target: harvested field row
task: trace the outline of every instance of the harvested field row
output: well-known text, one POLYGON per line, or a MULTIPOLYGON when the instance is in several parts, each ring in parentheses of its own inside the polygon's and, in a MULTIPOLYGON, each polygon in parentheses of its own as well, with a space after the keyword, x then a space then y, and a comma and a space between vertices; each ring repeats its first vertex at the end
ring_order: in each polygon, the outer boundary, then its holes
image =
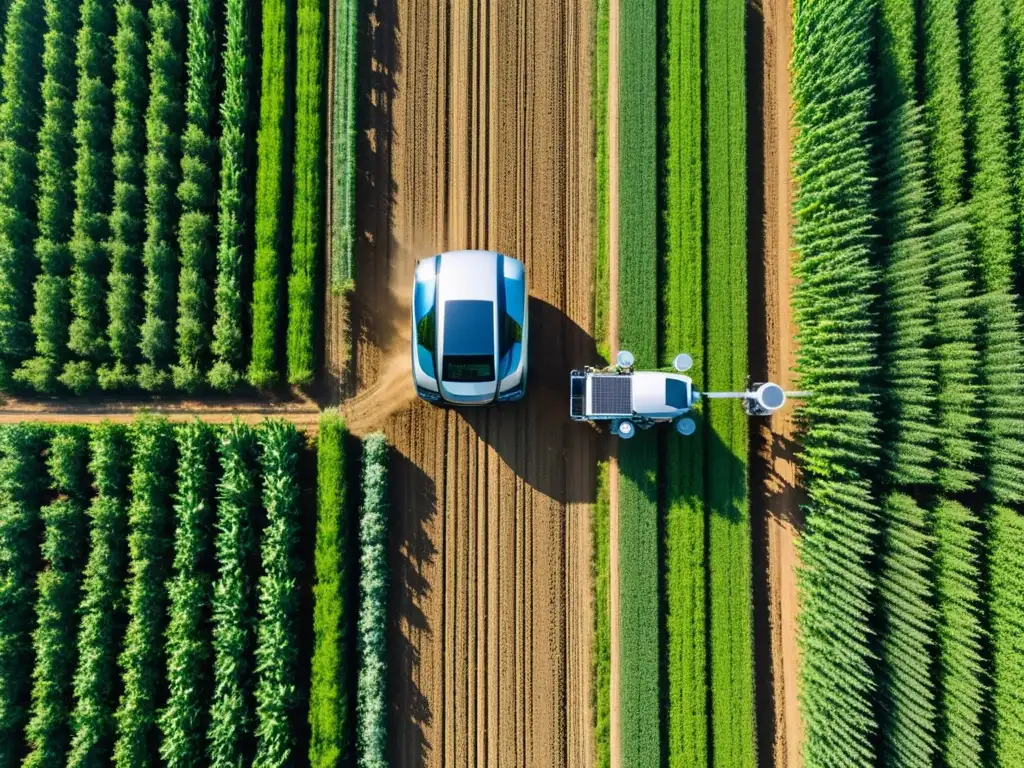
POLYGON ((591 754, 589 641, 591 636, 589 508, 595 489, 596 445, 592 432, 567 422, 563 372, 596 358, 591 327, 592 139, 589 91, 590 3, 538 0, 520 5, 459 0, 445 8, 413 0, 377 0, 362 51, 360 113, 368 116, 356 148, 359 167, 356 258, 357 290, 351 294, 356 395, 350 406, 352 427, 382 421, 397 450, 392 467, 389 665, 389 740, 392 763, 406 765, 587 765, 591 754), (413 402, 408 367, 408 293, 416 259, 465 246, 498 250, 525 261, 531 297, 531 331, 530 390, 522 403, 462 413, 413 402))

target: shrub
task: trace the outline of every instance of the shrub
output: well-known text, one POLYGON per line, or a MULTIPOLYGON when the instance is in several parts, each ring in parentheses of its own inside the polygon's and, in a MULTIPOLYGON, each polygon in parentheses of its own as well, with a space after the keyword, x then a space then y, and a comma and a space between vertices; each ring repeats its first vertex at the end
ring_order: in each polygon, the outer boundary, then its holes
POLYGON ((175 454, 172 428, 163 419, 143 418, 132 426, 133 457, 130 484, 132 497, 129 514, 130 579, 128 587, 128 625, 124 647, 119 660, 124 686, 117 712, 117 740, 114 753, 114 763, 121 767, 154 764, 158 758, 157 739, 157 716, 165 685, 165 660, 163 643, 167 609, 167 586, 169 543, 169 515, 175 454))
MULTIPOLYGON (((83 0, 82 11, 83 25, 79 35, 78 65, 79 71, 78 96, 75 104, 77 141, 75 234, 73 244, 75 258, 71 304, 74 317, 69 332, 69 348, 87 361, 91 387, 93 366, 107 357, 106 337, 105 284, 109 268, 108 254, 105 244, 110 235, 109 212, 113 190, 112 97, 113 66, 110 43, 115 23, 112 5, 105 0, 83 0)), ((65 371, 64 384, 81 388, 83 365, 65 371)))
POLYGON ((0 766, 17 765, 23 756, 24 730, 28 721, 33 660, 32 636, 35 577, 39 563, 39 513, 45 497, 47 474, 42 455, 47 435, 44 429, 26 424, 0 428, 0 572, 5 575, 0 584, 0 766))
POLYGON ((808 498, 801 552, 799 631, 802 651, 801 699, 804 728, 803 763, 809 767, 828 765, 871 766, 876 760, 874 703, 876 691, 870 620, 876 585, 870 567, 876 549, 878 508, 867 479, 877 473, 880 460, 875 397, 869 386, 877 375, 878 336, 873 308, 880 278, 870 259, 876 217, 870 205, 871 191, 869 110, 872 97, 869 66, 871 7, 856 0, 817 4, 802 0, 794 8, 793 92, 795 108, 794 176, 799 182, 794 208, 797 253, 793 305, 801 342, 797 368, 801 387, 815 393, 800 410, 804 428, 802 463, 808 498))
POLYGON ((322 175, 323 153, 322 96, 322 68, 324 27, 320 0, 298 0, 295 139, 295 156, 294 169, 295 187, 292 232, 291 272, 288 284, 288 315, 287 352, 288 380, 290 384, 305 385, 312 381, 314 373, 315 309, 322 225, 322 175))
POLYGON ((364 440, 363 497, 360 519, 360 602, 358 622, 358 642, 359 668, 357 688, 357 740, 359 765, 368 768, 387 768, 385 750, 387 742, 386 648, 388 571, 386 550, 387 528, 387 481, 388 447, 384 434, 375 433, 364 440))
POLYGON ((287 163, 288 127, 286 113, 286 92, 289 79, 289 23, 292 5, 291 0, 267 0, 262 6, 262 65, 255 209, 256 248, 253 281, 253 323, 252 354, 247 378, 255 387, 266 388, 275 384, 279 373, 276 347, 280 310, 279 284, 281 265, 281 247, 280 221, 283 215, 283 169, 287 163))
POLYGON ((40 510, 45 529, 42 550, 45 566, 38 576, 34 645, 36 661, 32 694, 33 714, 26 731, 30 752, 23 765, 42 768, 63 764, 70 744, 70 719, 76 652, 77 611, 85 550, 86 508, 88 500, 87 458, 88 432, 82 427, 61 428, 52 438, 47 461, 52 490, 56 495, 56 501, 40 510))
POLYGON ((38 238, 34 246, 40 269, 35 284, 35 310, 31 320, 37 357, 28 361, 15 372, 14 378, 40 391, 53 393, 67 341, 69 247, 73 210, 69 203, 73 186, 74 143, 73 139, 74 35, 77 19, 77 4, 46 0, 46 33, 44 39, 43 65, 45 73, 42 85, 43 115, 39 134, 37 212, 38 238))
POLYGON ((174 328, 178 257, 176 246, 176 228, 179 212, 175 193, 179 179, 180 137, 182 118, 181 88, 183 79, 181 21, 178 3, 171 0, 155 0, 149 10, 150 45, 149 50, 150 92, 147 114, 146 199, 147 203, 146 238, 143 254, 146 275, 144 296, 145 318, 141 330, 141 350, 144 361, 139 369, 138 382, 144 389, 157 390, 166 386, 173 348, 172 333, 174 328))
POLYGON ((213 662, 214 688, 209 720, 208 751, 211 767, 222 768, 249 764, 252 758, 248 735, 253 731, 253 708, 250 683, 253 669, 253 637, 252 616, 254 612, 253 585, 250 578, 255 550, 252 516, 258 501, 258 485, 254 457, 254 436, 251 428, 237 422, 222 432, 218 447, 221 471, 217 487, 216 559, 217 575, 212 594, 213 662))
POLYGON ((224 88, 221 105, 221 128, 220 147, 221 159, 218 228, 217 272, 215 298, 216 317, 211 348, 215 361, 208 377, 212 387, 226 392, 236 386, 242 369, 244 349, 242 330, 242 289, 243 241, 248 219, 245 161, 248 118, 248 43, 246 31, 247 4, 242 0, 226 0, 226 38, 224 56, 224 88))
POLYGON ((110 764, 113 748, 115 723, 114 715, 119 689, 117 666, 118 649, 125 623, 125 601, 123 593, 127 562, 127 469, 129 449, 126 431, 121 427, 106 423, 92 429, 90 440, 91 456, 89 466, 96 492, 88 510, 90 521, 90 547, 82 582, 81 622, 78 634, 77 670, 74 679, 74 709, 72 715, 73 736, 67 762, 69 768, 99 768, 110 764))
POLYGON ((262 568, 258 591, 259 619, 257 634, 256 659, 257 749, 253 765, 260 768, 288 764, 295 750, 295 736, 291 721, 298 702, 296 686, 297 642, 295 625, 298 597, 295 584, 297 567, 296 548, 298 541, 298 485, 297 481, 298 435, 294 427, 280 421, 267 421, 259 434, 263 480, 262 497, 267 519, 261 542, 262 568))
POLYGON ((185 101, 187 124, 182 141, 181 182, 178 190, 181 212, 179 228, 180 274, 178 293, 177 343, 178 363, 173 372, 175 387, 192 392, 201 381, 208 367, 211 297, 210 274, 214 261, 215 233, 213 197, 210 192, 215 182, 216 143, 210 136, 213 129, 216 67, 216 40, 210 0, 188 0, 187 88, 185 101))
POLYGON ((992 744, 995 760, 1000 765, 1020 765, 1024 759, 1024 519, 1013 510, 999 507, 993 510, 991 521, 991 550, 989 560, 989 569, 991 576, 991 615, 994 693, 992 710, 994 722, 992 744))
POLYGON ((135 368, 139 360, 141 253, 145 235, 144 162, 146 143, 144 112, 148 97, 146 47, 147 30, 145 16, 134 0, 117 0, 117 32, 113 40, 115 80, 114 85, 114 124, 112 137, 114 178, 113 209, 110 219, 111 239, 108 245, 110 252, 110 269, 107 307, 109 319, 108 340, 113 364, 98 370, 99 384, 106 390, 128 385, 134 380, 135 368))
POLYGON ((193 766, 204 762, 207 705, 210 697, 208 668, 211 654, 209 636, 211 530, 213 499, 213 480, 211 469, 213 434, 210 427, 197 420, 177 428, 178 465, 175 501, 176 525, 174 551, 174 576, 168 585, 170 619, 167 629, 167 676, 169 691, 167 706, 160 714, 160 726, 163 736, 160 748, 161 761, 167 765, 193 766))
POLYGON ((29 323, 30 300, 35 272, 34 265, 29 258, 37 232, 35 203, 37 168, 36 156, 42 109, 41 93, 38 84, 43 78, 42 66, 44 13, 42 0, 11 0, 6 19, 0 91, 0 386, 4 386, 16 364, 32 352, 32 337, 29 323))
POLYGON ((349 532, 344 445, 347 434, 344 422, 333 412, 321 416, 317 453, 318 516, 316 534, 313 631, 314 639, 309 716, 311 732, 309 758, 311 766, 334 766, 347 754, 350 723, 350 700, 346 682, 348 674, 344 660, 349 640, 350 609, 345 606, 349 579, 349 532))
POLYGON ((982 723, 986 692, 984 680, 982 609, 979 587, 981 581, 979 557, 980 537, 972 513, 957 502, 942 500, 933 509, 931 526, 935 533, 934 576, 938 619, 937 630, 939 649, 936 684, 939 692, 939 744, 943 765, 977 765, 982 763, 982 723))
POLYGON ((331 198, 332 232, 333 236, 331 273, 332 291, 339 292, 350 290, 354 286, 355 270, 354 264, 355 224, 357 63, 358 14, 359 6, 358 0, 343 0, 336 4, 336 31, 334 37, 333 77, 334 81, 334 111, 332 119, 333 188, 331 198))

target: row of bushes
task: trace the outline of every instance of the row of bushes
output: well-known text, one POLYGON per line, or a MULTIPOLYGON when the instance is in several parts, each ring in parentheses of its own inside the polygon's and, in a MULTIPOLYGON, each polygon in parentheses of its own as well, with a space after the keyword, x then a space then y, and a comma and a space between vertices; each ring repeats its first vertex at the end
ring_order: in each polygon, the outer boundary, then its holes
POLYGON ((335 26, 333 71, 334 97, 334 109, 331 120, 333 176, 331 195, 332 254, 331 275, 332 290, 339 293, 349 290, 354 286, 355 272, 354 248, 355 242, 355 212, 357 75, 358 0, 338 0, 335 4, 335 26))
MULTIPOLYGON (((2 102, 7 114, 0 136, 6 186, 0 205, 0 332, 3 336, 0 383, 48 392, 125 388, 193 390, 206 385, 226 391, 238 385, 246 366, 244 255, 250 244, 248 148, 255 139, 249 128, 249 51, 246 2, 231 0, 223 5, 224 50, 216 50, 221 24, 209 0, 177 1, 49 3, 13 2, 6 16, 2 102)), ((322 232, 323 78, 322 52, 325 32, 320 0, 303 0, 297 12, 289 0, 263 7, 263 67, 257 186, 251 383, 263 388, 279 383, 279 317, 285 317, 279 270, 288 262, 278 223, 293 221, 292 269, 287 299, 288 381, 308 385, 315 373, 316 312, 322 232), (296 119, 295 216, 291 217, 285 178, 291 151, 290 120, 296 119)), ((354 53, 347 61, 348 156, 354 157, 354 53)), ((356 29, 355 3, 346 6, 347 29, 356 29)), ((355 170, 337 175, 351 191, 355 170)))

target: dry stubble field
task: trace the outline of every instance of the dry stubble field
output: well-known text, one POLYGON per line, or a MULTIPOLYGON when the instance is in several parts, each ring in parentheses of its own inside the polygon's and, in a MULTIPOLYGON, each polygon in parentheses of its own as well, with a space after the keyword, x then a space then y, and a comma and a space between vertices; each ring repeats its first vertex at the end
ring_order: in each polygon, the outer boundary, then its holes
POLYGON ((383 422, 397 453, 392 472, 390 681, 392 758, 400 765, 583 765, 590 759, 589 646, 591 635, 589 509, 595 489, 596 432, 569 423, 564 391, 566 370, 596 358, 591 326, 593 156, 589 88, 590 3, 586 0, 534 0, 517 5, 494 0, 454 0, 445 7, 430 0, 377 0, 363 44, 363 126, 358 187, 358 289, 352 298, 355 398, 345 409, 355 431, 383 422), (494 249, 522 259, 527 266, 531 301, 530 393, 521 404, 461 413, 415 402, 408 377, 408 286, 416 259, 459 247, 494 249))

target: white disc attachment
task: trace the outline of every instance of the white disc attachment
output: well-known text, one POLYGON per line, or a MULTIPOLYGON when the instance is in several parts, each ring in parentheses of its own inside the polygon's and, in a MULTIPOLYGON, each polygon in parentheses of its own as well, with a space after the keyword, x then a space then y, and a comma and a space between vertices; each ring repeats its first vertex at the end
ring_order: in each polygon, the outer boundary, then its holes
POLYGON ((693 360, 691 356, 685 353, 680 353, 673 359, 673 366, 675 370, 681 373, 690 369, 693 365, 693 360))
POLYGON ((619 437, 623 439, 631 439, 635 434, 635 427, 631 420, 623 420, 613 424, 613 431, 619 437))
POLYGON ((686 417, 675 420, 675 429, 680 435, 687 436, 693 435, 696 429, 696 425, 693 419, 686 417))
POLYGON ((634 354, 627 350, 622 350, 617 353, 616 360, 616 365, 621 368, 632 368, 635 362, 634 354))
POLYGON ((760 410, 767 413, 772 413, 778 410, 785 404, 786 398, 785 393, 779 385, 770 382, 766 382, 757 387, 754 393, 754 398, 759 409, 760 410))

